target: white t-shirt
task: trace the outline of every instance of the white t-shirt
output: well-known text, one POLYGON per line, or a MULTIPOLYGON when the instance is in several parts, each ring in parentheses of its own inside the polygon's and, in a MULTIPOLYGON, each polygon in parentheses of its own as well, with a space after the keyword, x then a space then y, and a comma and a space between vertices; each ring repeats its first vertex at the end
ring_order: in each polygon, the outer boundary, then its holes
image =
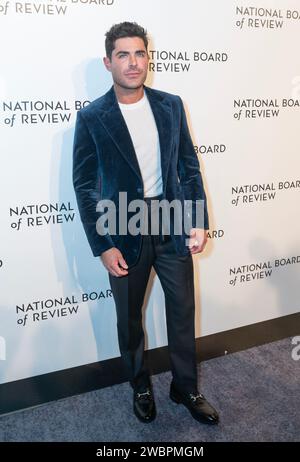
POLYGON ((144 186, 144 197, 149 197, 161 194, 163 190, 161 170, 161 159, 159 137, 155 121, 152 110, 145 92, 143 98, 136 103, 128 104, 118 103, 121 111, 126 123, 133 143, 141 172, 144 186))

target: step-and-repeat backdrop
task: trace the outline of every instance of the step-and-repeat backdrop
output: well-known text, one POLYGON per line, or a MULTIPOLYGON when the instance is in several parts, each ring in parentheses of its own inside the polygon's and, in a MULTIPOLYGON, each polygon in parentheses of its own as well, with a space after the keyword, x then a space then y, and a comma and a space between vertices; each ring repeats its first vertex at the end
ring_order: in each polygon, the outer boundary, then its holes
MULTIPOLYGON (((115 310, 107 273, 99 259, 92 256, 79 217, 72 184, 72 146, 76 111, 108 90, 113 82, 102 62, 105 33, 113 24, 126 20, 138 22, 148 30, 150 38, 149 54, 151 59, 147 84, 152 87, 180 95, 184 102, 195 147, 199 158, 208 198, 210 215, 209 242, 203 255, 194 256, 197 310, 196 321, 196 337, 215 333, 294 313, 299 310, 300 255, 299 195, 300 189, 300 140, 299 136, 300 64, 297 47, 300 37, 300 4, 298 0, 225 1, 191 0, 0 0, 0 32, 1 54, 0 87, 1 198, 0 203, 0 382, 4 383, 119 356, 115 310)), ((147 291, 145 321, 148 337, 147 349, 167 345, 163 291, 155 276, 147 291)))

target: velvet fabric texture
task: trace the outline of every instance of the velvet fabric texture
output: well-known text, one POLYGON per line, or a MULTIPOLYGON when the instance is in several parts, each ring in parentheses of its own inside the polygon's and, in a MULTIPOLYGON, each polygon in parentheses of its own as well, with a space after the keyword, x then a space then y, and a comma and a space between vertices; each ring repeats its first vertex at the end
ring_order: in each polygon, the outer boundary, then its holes
MULTIPOLYGON (((143 182, 137 158, 131 138, 118 104, 113 85, 108 92, 77 112, 73 149, 73 182, 80 215, 93 255, 98 256, 113 246, 120 249, 129 267, 135 264, 139 254, 142 238, 141 234, 133 235, 110 234, 100 235, 97 230, 96 223, 102 212, 96 211, 99 200, 108 199, 114 202, 117 211, 119 207, 119 192, 127 191, 127 204, 134 199, 144 199, 143 182)), ((163 187, 163 198, 169 201, 178 199, 183 203, 184 199, 192 201, 203 200, 203 228, 208 229, 209 225, 206 198, 198 160, 189 132, 184 108, 180 97, 144 86, 157 126, 160 144, 163 187)), ((183 231, 180 235, 174 234, 174 223, 171 223, 171 235, 177 254, 184 256, 190 252, 185 242, 189 235, 183 231)), ((192 207, 192 226, 195 227, 195 208, 192 207)), ((128 212, 128 221, 137 212, 128 212)))

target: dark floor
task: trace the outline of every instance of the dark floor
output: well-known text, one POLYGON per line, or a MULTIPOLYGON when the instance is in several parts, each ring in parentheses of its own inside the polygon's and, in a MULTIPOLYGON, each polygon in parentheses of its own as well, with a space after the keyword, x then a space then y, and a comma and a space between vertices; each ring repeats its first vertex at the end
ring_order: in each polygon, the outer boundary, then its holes
POLYGON ((207 361, 199 365, 199 375, 200 389, 220 413, 220 424, 216 426, 206 426, 194 420, 184 406, 173 403, 168 396, 169 385, 171 378, 170 373, 165 373, 152 377, 158 413, 156 420, 149 424, 140 423, 132 412, 132 392, 128 383, 122 384, 58 401, 0 417, 0 441, 75 441, 110 442, 122 441, 154 442, 257 441, 300 441, 300 361, 292 360, 292 338, 286 339, 207 361))

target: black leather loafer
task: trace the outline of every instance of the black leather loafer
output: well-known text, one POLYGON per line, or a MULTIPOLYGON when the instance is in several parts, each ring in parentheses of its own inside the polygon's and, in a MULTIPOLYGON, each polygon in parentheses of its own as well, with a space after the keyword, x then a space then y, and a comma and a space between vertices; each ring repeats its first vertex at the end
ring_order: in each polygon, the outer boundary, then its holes
POLYGON ((190 412, 194 419, 200 422, 208 424, 218 424, 219 418, 217 411, 213 408, 201 393, 193 394, 195 393, 184 393, 178 390, 172 381, 170 389, 170 396, 171 400, 178 404, 183 404, 190 412))
POLYGON ((138 392, 134 391, 133 406, 134 412, 138 419, 144 423, 148 423, 154 420, 156 416, 156 408, 154 399, 153 394, 150 388, 148 388, 143 392, 138 392))

